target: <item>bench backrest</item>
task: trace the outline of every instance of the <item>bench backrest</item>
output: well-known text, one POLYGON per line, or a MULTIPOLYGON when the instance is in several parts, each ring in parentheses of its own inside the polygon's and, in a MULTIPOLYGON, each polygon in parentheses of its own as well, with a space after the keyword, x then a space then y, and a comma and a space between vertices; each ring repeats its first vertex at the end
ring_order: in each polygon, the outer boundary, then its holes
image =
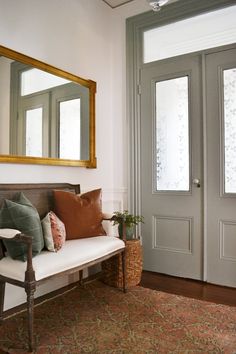
MULTIPOLYGON (((18 192, 23 192, 24 194, 38 210, 41 220, 50 210, 54 210, 53 193, 53 189, 69 191, 78 194, 80 193, 80 185, 75 185, 64 183, 54 183, 56 184, 48 183, 38 184, 0 184, 0 209, 4 199, 13 199, 15 194, 18 192)), ((4 247, 2 242, 0 239, 0 260, 4 255, 4 247)))
POLYGON ((37 209, 41 218, 45 216, 50 210, 54 210, 53 195, 53 189, 69 191, 73 192, 77 194, 80 193, 80 185, 75 185, 64 183, 54 183, 56 184, 48 183, 38 184, 34 184, 0 184, 0 208, 2 205, 4 199, 12 199, 16 193, 22 191, 25 195, 37 209))

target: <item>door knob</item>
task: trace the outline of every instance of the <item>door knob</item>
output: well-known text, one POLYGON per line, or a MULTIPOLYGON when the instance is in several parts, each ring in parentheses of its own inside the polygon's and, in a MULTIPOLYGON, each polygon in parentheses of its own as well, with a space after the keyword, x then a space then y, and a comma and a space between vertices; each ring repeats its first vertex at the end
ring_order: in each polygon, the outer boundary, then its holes
POLYGON ((194 178, 192 182, 197 188, 200 188, 200 179, 196 178, 194 178))

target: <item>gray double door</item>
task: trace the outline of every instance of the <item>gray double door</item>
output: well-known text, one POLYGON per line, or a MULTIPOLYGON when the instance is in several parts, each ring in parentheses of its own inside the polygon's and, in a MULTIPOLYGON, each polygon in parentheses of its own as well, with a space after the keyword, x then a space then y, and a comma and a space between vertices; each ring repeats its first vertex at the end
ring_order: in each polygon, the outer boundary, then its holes
POLYGON ((213 283, 231 286, 236 286, 236 48, 232 47, 178 57, 144 65, 141 71, 141 93, 140 97, 141 111, 140 143, 141 159, 141 211, 146 223, 142 227, 142 235, 144 258, 144 269, 177 276, 204 280, 213 283))

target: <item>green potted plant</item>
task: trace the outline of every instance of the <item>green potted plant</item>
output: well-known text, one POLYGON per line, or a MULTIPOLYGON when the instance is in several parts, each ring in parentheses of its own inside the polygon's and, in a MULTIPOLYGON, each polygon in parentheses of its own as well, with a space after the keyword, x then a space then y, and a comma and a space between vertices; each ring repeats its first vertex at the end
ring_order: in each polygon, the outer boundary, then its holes
POLYGON ((118 225, 118 229, 119 237, 123 239, 123 225, 125 225, 126 240, 128 240, 133 239, 134 235, 135 227, 139 223, 143 223, 143 216, 135 215, 129 213, 128 210, 124 210, 123 212, 117 211, 114 212, 111 221, 113 221, 113 225, 118 225))

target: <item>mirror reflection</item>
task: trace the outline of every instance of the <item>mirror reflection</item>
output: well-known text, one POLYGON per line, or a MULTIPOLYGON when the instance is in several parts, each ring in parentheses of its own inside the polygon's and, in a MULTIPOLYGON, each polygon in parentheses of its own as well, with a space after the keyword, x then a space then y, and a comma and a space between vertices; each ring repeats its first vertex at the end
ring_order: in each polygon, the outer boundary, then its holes
MULTIPOLYGON (((13 57, 0 56, 0 162, 5 156, 14 157, 14 162, 25 162, 28 158, 30 163, 62 164, 67 165, 66 160, 70 160, 75 163, 68 162, 69 165, 96 167, 96 163, 94 142, 95 138, 94 125, 94 111, 96 82, 82 79, 45 64, 15 52, 9 50, 13 57), (15 60, 15 56, 20 56, 23 60, 15 60), (46 71, 41 70, 41 65, 46 67, 46 71), (58 71, 61 75, 54 75, 58 71)), ((0 54, 4 47, 0 47, 0 54)))

